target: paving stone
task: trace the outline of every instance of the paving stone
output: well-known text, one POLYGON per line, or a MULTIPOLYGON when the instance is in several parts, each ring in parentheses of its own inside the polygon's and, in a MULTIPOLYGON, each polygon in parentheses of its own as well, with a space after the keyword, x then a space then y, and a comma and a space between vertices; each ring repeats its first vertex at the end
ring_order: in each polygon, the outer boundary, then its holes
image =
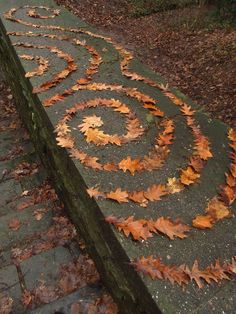
POLYGON ((44 214, 43 218, 39 221, 36 220, 33 214, 36 209, 43 208, 45 207, 45 204, 37 204, 39 205, 32 206, 27 208, 22 211, 16 211, 4 216, 0 218, 0 248, 5 251, 7 248, 16 246, 26 239, 41 231, 43 231, 50 227, 52 223, 52 215, 51 210, 44 214), (10 228, 9 229, 9 225, 13 219, 19 220, 20 224, 19 229, 15 231, 10 228))
POLYGON ((21 295, 22 297, 17 271, 15 266, 10 266, 0 269, 0 295, 4 294, 8 296, 13 299, 13 313, 22 313, 22 306, 20 305, 21 295))
MULTIPOLYGON (((188 237, 171 240, 164 235, 156 234, 144 241, 134 241, 106 223, 104 217, 112 215, 125 218, 133 216, 137 219, 155 220, 163 216, 172 220, 179 219, 192 226, 192 220, 197 215, 203 215, 210 199, 217 195, 221 186, 225 184, 225 173, 230 167, 228 127, 217 120, 210 119, 202 110, 177 90, 167 88, 164 80, 134 59, 128 52, 61 7, 60 12, 51 10, 59 7, 51 0, 25 0, 6 2, 0 0, 0 13, 10 10, 11 17, 2 16, 2 21, 8 32, 21 31, 25 33, 11 33, 10 42, 6 37, 4 28, 0 26, 2 38, 0 45, 0 54, 2 58, 23 118, 30 131, 35 144, 49 171, 60 196, 63 200, 73 221, 80 231, 104 279, 120 306, 121 312, 128 313, 189 313, 216 308, 223 313, 236 306, 235 291, 231 289, 233 281, 224 281, 221 285, 205 283, 204 288, 198 289, 196 283, 190 282, 184 291, 176 283, 172 285, 168 280, 152 280, 147 269, 141 274, 136 272, 129 262, 134 260, 152 255, 161 258, 166 265, 179 265, 186 264, 191 268, 195 260, 198 260, 201 268, 207 268, 218 259, 229 262, 235 254, 235 202, 230 202, 231 218, 220 221, 210 230, 200 230, 192 227, 188 237), (158 184, 167 184, 168 180, 180 177, 183 169, 193 169, 189 162, 191 156, 196 157, 196 147, 200 136, 203 141, 207 138, 213 158, 200 157, 204 166, 201 171, 193 171, 200 178, 190 183, 182 183, 183 190, 176 193, 170 193, 159 200, 148 196, 149 187, 153 187, 158 184), (122 171, 121 161, 129 157, 140 161, 149 152, 158 146, 167 146, 170 152, 160 169, 138 171, 124 166, 122 171), (124 112, 118 112, 114 104, 119 102, 125 105, 126 111, 131 112, 141 121, 138 131, 145 130, 141 137, 132 142, 124 141, 116 145, 111 141, 104 144, 104 134, 117 135, 123 139, 131 123, 124 112), (51 68, 44 73, 25 80, 25 73, 33 70, 35 65, 21 57, 20 63, 17 57, 30 51, 34 55, 40 54, 43 58, 47 58, 51 68), (174 128, 173 144, 161 144, 156 139, 156 132, 160 135, 162 122, 173 118, 174 128), (80 131, 83 118, 99 116, 99 130, 104 132, 92 138, 80 131), (63 72, 66 62, 62 52, 54 54, 57 49, 70 54, 70 60, 74 59, 78 69, 67 75, 68 71, 63 72), (66 146, 68 150, 63 149, 56 144, 54 129, 63 123, 64 128, 61 146, 66 146), (117 189, 128 191, 119 202, 112 201, 108 193, 117 189), (133 190, 144 192, 145 203, 141 204, 131 200, 133 190), (101 192, 96 200, 90 199, 86 192, 87 188, 96 186, 101 192), (59 75, 53 86, 40 91, 36 96, 32 92, 32 87, 50 85, 55 75, 59 75), (103 165, 110 162, 116 164, 116 171, 107 171, 103 165), (99 166, 84 163, 88 162, 88 156, 94 156, 93 162, 100 161, 99 166), (29 10, 29 5, 45 5, 51 9, 33 7, 33 12, 29 10), (96 101, 91 106, 86 108, 85 103, 92 100, 96 101), (219 303, 217 295, 230 302, 219 303), (47 101, 52 96, 56 97, 55 104, 47 101), (163 113, 164 117, 158 116, 156 105, 163 113), (92 70, 85 72, 92 60, 92 70), (100 137, 102 142, 92 143, 100 137), (186 113, 190 108, 195 112, 186 113)), ((93 134, 95 127, 90 125, 89 130, 93 134)), ((41 254, 34 259, 40 259, 41 254)))
POLYGON ((3 250, 1 248, 0 253, 0 266, 1 264, 0 268, 1 268, 12 265, 11 252, 10 250, 1 251, 3 250))
POLYGON ((0 204, 0 208, 8 203, 12 202, 15 198, 17 196, 21 194, 22 193, 22 189, 20 183, 14 180, 9 180, 1 183, 1 193, 0 204))
POLYGON ((32 314, 43 314, 60 313, 67 314, 71 313, 71 306, 74 302, 78 301, 82 301, 85 303, 90 303, 99 296, 101 292, 99 288, 85 287, 86 288, 82 288, 78 291, 63 298, 56 300, 56 301, 49 304, 43 306, 32 311, 29 312, 32 314))
POLYGON ((72 257, 67 249, 63 247, 59 247, 36 255, 24 261, 20 264, 25 280, 27 288, 30 290, 38 286, 40 282, 40 280, 46 283, 46 285, 53 284, 57 282, 59 277, 58 275, 60 265, 68 263, 72 261, 72 257))

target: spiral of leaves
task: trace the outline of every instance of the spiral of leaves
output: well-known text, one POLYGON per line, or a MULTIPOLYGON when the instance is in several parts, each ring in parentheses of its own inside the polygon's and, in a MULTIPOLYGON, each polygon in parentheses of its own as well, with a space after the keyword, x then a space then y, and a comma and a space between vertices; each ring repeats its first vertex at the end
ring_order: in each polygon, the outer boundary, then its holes
MULTIPOLYGON (((172 92, 167 85, 160 84, 149 78, 131 71, 130 64, 133 58, 132 54, 121 46, 116 44, 112 39, 83 29, 71 28, 57 25, 35 24, 31 19, 50 19, 58 16, 61 11, 43 6, 26 6, 19 8, 13 8, 5 13, 5 18, 9 20, 35 29, 52 30, 73 34, 75 37, 42 32, 8 32, 12 36, 40 37, 59 40, 86 49, 90 56, 89 63, 82 77, 67 88, 42 101, 45 107, 50 107, 62 101, 68 96, 81 91, 110 91, 118 95, 123 95, 137 101, 148 113, 156 123, 156 135, 153 147, 144 155, 133 158, 129 155, 119 161, 101 162, 97 156, 90 155, 77 146, 76 140, 72 133, 71 122, 78 114, 91 108, 106 107, 118 113, 125 119, 125 133, 121 135, 105 133, 101 128, 104 123, 101 117, 94 114, 84 117, 82 123, 78 125, 77 129, 84 137, 87 143, 99 146, 114 145, 118 147, 134 141, 141 141, 147 130, 142 125, 135 113, 128 105, 115 98, 95 98, 77 103, 65 112, 55 127, 56 138, 59 146, 68 149, 71 157, 79 160, 82 165, 97 171, 117 172, 122 171, 134 176, 136 173, 146 171, 150 172, 161 168, 167 159, 175 137, 175 120, 165 116, 164 112, 159 109, 156 100, 135 88, 114 84, 92 82, 93 78, 103 61, 98 51, 84 40, 80 40, 75 36, 82 34, 94 38, 103 40, 115 48, 121 58, 120 67, 121 73, 127 78, 134 81, 140 81, 153 88, 159 90, 179 109, 179 113, 184 116, 186 124, 193 136, 193 151, 188 160, 187 166, 179 171, 179 176, 167 178, 166 182, 152 184, 146 190, 128 191, 123 190, 119 187, 112 191, 102 191, 97 186, 88 188, 88 194, 95 199, 108 199, 119 203, 119 204, 131 202, 146 208, 149 202, 156 202, 171 194, 182 193, 186 188, 199 182, 202 171, 208 160, 213 157, 210 140, 202 131, 195 117, 195 111, 186 103, 172 92), (30 19, 25 20, 15 17, 18 9, 24 9, 30 19), (39 13, 40 10, 46 10, 46 15, 39 13)), ((230 128, 228 135, 231 150, 229 171, 225 175, 225 184, 220 187, 218 194, 209 201, 204 214, 197 215, 192 221, 192 226, 187 225, 178 220, 174 221, 167 217, 161 217, 156 220, 138 219, 133 217, 120 218, 113 216, 108 216, 105 220, 127 236, 131 235, 135 241, 146 240, 156 234, 163 234, 173 240, 175 237, 185 239, 192 227, 202 229, 212 228, 217 221, 230 217, 230 207, 236 199, 236 132, 230 128)), ((191 270, 186 266, 182 267, 167 267, 158 259, 150 259, 140 258, 133 265, 139 270, 149 274, 154 279, 168 279, 173 282, 183 285, 193 278, 201 289, 201 277, 207 282, 227 279, 228 274, 235 273, 235 258, 229 263, 221 267, 217 264, 209 266, 207 274, 194 275, 198 269, 196 262, 191 270), (219 269, 224 273, 220 276, 216 274, 219 269), (170 273, 175 274, 176 277, 171 277, 170 273)), ((15 46, 31 49, 45 49, 64 60, 66 64, 65 68, 39 86, 33 88, 33 93, 43 93, 56 86, 78 69, 77 68, 74 58, 68 53, 53 45, 38 45, 23 41, 19 41, 15 46)), ((25 75, 26 77, 41 76, 49 69, 49 60, 41 56, 24 54, 19 56, 25 60, 38 62, 38 67, 25 75)))

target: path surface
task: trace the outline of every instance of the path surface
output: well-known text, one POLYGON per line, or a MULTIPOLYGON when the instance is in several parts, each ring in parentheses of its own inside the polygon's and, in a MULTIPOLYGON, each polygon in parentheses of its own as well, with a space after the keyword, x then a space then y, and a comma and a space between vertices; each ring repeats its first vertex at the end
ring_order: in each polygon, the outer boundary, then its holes
POLYGON ((91 259, 80 249, 75 229, 68 219, 54 191, 48 182, 46 172, 35 151, 26 131, 23 127, 16 112, 10 89, 0 76, 0 143, 1 147, 0 162, 0 171, 1 175, 0 186, 1 203, 0 219, 0 313, 4 314, 13 313, 36 313, 40 314, 59 313, 88 313, 90 309, 96 312, 102 310, 104 314, 109 308, 115 310, 115 306, 105 291, 100 282, 98 274, 91 259))
POLYGON ((81 232, 104 280, 124 313, 157 313, 158 309, 164 313, 234 313, 236 300, 235 269, 235 240, 236 132, 216 120, 212 120, 199 108, 178 91, 170 89, 161 78, 132 58, 132 54, 109 38, 102 35, 62 8, 61 12, 52 1, 1 1, 2 20, 23 67, 22 69, 6 38, 3 26, 1 30, 3 39, 0 52, 9 76, 14 83, 14 90, 23 117, 30 130, 43 159, 53 175, 56 188, 64 199, 71 217, 81 232))

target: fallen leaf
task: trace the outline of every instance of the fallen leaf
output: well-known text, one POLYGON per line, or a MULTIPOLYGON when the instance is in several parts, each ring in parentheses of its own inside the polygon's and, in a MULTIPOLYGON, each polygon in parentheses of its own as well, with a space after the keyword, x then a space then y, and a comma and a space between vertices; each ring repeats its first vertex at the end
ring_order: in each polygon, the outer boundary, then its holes
POLYGON ((140 159, 131 159, 131 157, 129 156, 125 159, 121 160, 121 161, 118 166, 119 166, 119 169, 123 170, 125 173, 127 170, 132 174, 130 175, 134 175, 136 171, 138 171, 142 170, 142 164, 140 163, 140 159))
POLYGON ((217 221, 229 216, 230 215, 230 211, 228 207, 224 205, 224 203, 220 201, 217 197, 215 197, 210 200, 206 209, 206 213, 211 216, 214 221, 217 221))
POLYGON ((168 192, 165 185, 159 184, 157 185, 153 185, 148 188, 144 193, 144 195, 148 200, 152 201, 156 201, 161 199, 161 197, 167 194, 168 194, 168 192))
POLYGON ((110 199, 117 201, 119 203, 128 202, 128 193, 125 191, 123 191, 119 188, 115 189, 117 190, 107 193, 106 196, 109 200, 110 199))
POLYGON ((69 148, 67 149, 73 148, 74 144, 74 140, 71 137, 67 136, 59 137, 59 135, 56 139, 58 143, 59 146, 65 148, 69 148))
POLYGON ((87 192, 91 198, 95 197, 93 198, 98 199, 100 197, 104 197, 104 193, 100 192, 98 188, 93 187, 88 189, 87 188, 87 192))
POLYGON ((33 214, 36 220, 39 221, 43 218, 44 214, 50 210, 47 208, 40 208, 33 211, 35 212, 33 214))
POLYGON ((8 223, 9 228, 14 231, 16 231, 21 227, 21 223, 19 219, 15 218, 11 219, 8 223))
POLYGON ((168 178, 167 189, 169 193, 173 194, 178 193, 184 189, 184 187, 181 183, 180 180, 174 177, 172 178, 168 178))
POLYGON ((144 195, 144 191, 139 191, 135 192, 129 193, 129 199, 132 200, 132 201, 140 204, 140 206, 145 207, 147 207, 148 201, 144 195))
POLYGON ((117 218, 114 216, 107 216, 106 221, 113 225, 120 231, 124 232, 125 236, 127 237, 131 234, 134 240, 140 241, 143 239, 145 240, 153 236, 152 233, 157 233, 159 232, 167 236, 173 240, 175 236, 182 239, 187 237, 186 232, 190 231, 190 227, 184 224, 179 221, 173 221, 168 218, 161 217, 156 220, 137 219, 135 220, 133 215, 125 219, 123 218, 117 218))
POLYGON ((212 228, 213 226, 212 220, 213 220, 211 216, 209 215, 199 215, 194 218, 196 219, 193 219, 192 223, 195 228, 201 229, 212 228))
POLYGON ((192 167, 188 166, 190 167, 187 167, 187 169, 181 171, 181 174, 180 179, 181 183, 185 185, 189 185, 195 183, 200 177, 200 175, 194 171, 192 167))
POLYGON ((190 227, 184 224, 177 220, 175 221, 173 221, 168 218, 161 217, 154 221, 153 223, 153 227, 154 225, 155 229, 162 233, 166 235, 171 239, 173 240, 175 236, 182 239, 187 237, 186 232, 190 231, 190 227))

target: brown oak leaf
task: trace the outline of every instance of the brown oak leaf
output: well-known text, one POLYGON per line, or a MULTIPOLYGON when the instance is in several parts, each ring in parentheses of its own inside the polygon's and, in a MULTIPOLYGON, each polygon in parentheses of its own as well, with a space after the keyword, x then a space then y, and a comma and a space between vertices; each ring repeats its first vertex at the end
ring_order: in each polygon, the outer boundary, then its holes
POLYGON ((185 185, 189 185, 195 183, 198 179, 200 176, 199 174, 194 171, 192 167, 188 166, 190 167, 187 167, 187 169, 181 171, 181 174, 180 179, 181 183, 185 185))
POLYGON ((128 193, 125 191, 123 191, 119 188, 118 188, 114 191, 112 191, 106 194, 106 197, 113 200, 117 201, 119 203, 128 202, 128 193))
POLYGON ((127 170, 132 174, 130 175, 134 175, 135 171, 140 171, 142 168, 142 164, 140 163, 140 159, 131 159, 131 157, 129 156, 125 159, 121 160, 121 162, 119 164, 119 169, 123 170, 125 173, 127 170))
POLYGON ((153 185, 148 188, 144 193, 144 195, 148 200, 152 201, 156 201, 161 199, 161 197, 167 194, 168 194, 168 192, 166 186, 161 184, 157 184, 159 185, 153 185))

